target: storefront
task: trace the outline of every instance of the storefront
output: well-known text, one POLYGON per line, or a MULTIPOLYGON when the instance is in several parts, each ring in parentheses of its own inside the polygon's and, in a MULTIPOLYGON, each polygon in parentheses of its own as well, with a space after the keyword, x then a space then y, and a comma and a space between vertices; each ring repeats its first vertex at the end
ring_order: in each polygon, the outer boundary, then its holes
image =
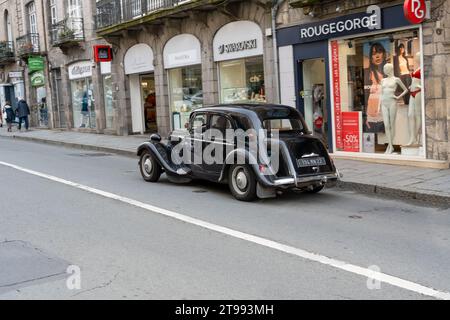
POLYGON ((263 35, 261 29, 256 23, 249 21, 232 22, 222 27, 216 34, 213 41, 214 51, 214 60, 217 64, 219 77, 219 94, 221 103, 251 103, 266 102, 266 97, 265 88, 263 35))
POLYGON ((96 119, 95 104, 94 89, 92 79, 92 61, 81 61, 76 63, 75 63, 68 66, 68 70, 71 92, 71 99, 73 119, 73 128, 85 128, 96 129, 96 119))
POLYGON ((201 45, 198 39, 194 36, 190 34, 182 34, 176 36, 169 40, 165 46, 163 54, 164 58, 164 66, 168 75, 171 124, 173 130, 185 129, 189 123, 189 119, 192 112, 203 105, 202 65, 201 64, 201 45))
POLYGON ((125 73, 129 79, 129 83, 131 107, 132 129, 132 133, 140 133, 157 131, 156 105, 155 80, 154 75, 154 53, 149 45, 141 43, 130 48, 125 55, 124 60, 124 65, 125 73))
POLYGON ((394 6, 378 10, 353 14, 319 22, 280 29, 278 33, 278 42, 280 55, 280 74, 290 72, 294 73, 293 84, 281 85, 281 97, 296 98, 295 106, 304 114, 311 131, 322 139, 335 154, 391 159, 396 158, 426 158, 425 144, 424 97, 422 93, 424 80, 422 48, 422 25, 411 25, 405 18, 402 6, 394 6))

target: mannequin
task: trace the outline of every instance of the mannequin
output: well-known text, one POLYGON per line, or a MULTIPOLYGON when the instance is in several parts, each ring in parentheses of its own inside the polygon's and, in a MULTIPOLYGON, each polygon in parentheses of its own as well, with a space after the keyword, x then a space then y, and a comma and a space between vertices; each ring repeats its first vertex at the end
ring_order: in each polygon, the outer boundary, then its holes
POLYGON ((412 83, 410 87, 411 98, 410 99, 408 114, 408 120, 409 136, 410 138, 407 146, 419 145, 419 133, 421 126, 422 119, 421 115, 422 109, 422 97, 421 90, 422 92, 421 73, 420 62, 421 54, 419 51, 415 56, 415 66, 418 66, 414 73, 412 75, 412 83))
POLYGON ((394 152, 394 148, 393 144, 395 135, 395 130, 397 111, 397 100, 401 99, 404 96, 410 92, 403 83, 400 78, 395 77, 394 72, 394 66, 389 63, 384 66, 384 73, 388 76, 381 81, 381 92, 380 107, 382 111, 388 143, 386 154, 391 154, 394 152), (404 90, 402 94, 398 96, 394 95, 397 90, 399 86, 404 90))

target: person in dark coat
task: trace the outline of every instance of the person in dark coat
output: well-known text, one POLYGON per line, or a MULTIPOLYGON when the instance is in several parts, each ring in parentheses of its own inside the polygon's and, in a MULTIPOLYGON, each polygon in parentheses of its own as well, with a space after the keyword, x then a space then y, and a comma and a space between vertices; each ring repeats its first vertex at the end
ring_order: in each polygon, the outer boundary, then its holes
POLYGON ((6 116, 6 118, 5 120, 7 124, 7 131, 10 132, 12 131, 12 123, 14 119, 14 112, 10 102, 8 101, 6 101, 6 103, 3 108, 6 116))
POLYGON ((16 112, 19 119, 18 131, 19 130, 21 130, 22 121, 23 122, 25 123, 25 128, 28 132, 29 126, 29 122, 28 117, 30 114, 30 110, 28 105, 26 101, 23 98, 19 100, 18 105, 16 112))

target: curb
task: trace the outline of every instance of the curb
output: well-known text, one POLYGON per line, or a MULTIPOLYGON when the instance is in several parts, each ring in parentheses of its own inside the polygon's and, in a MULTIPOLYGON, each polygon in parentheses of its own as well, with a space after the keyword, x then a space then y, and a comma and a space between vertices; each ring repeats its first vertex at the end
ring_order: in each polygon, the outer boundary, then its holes
POLYGON ((136 157, 136 152, 131 151, 99 146, 89 145, 78 143, 73 143, 61 141, 49 140, 40 138, 21 136, 11 135, 13 136, 0 136, 2 138, 11 139, 15 139, 25 141, 41 143, 51 145, 67 147, 77 149, 84 150, 97 151, 111 153, 134 158, 136 157))
POLYGON ((346 181, 341 180, 338 184, 337 187, 341 189, 346 190, 356 191, 360 193, 376 195, 381 196, 385 198, 405 200, 410 200, 424 204, 443 207, 450 208, 450 197, 429 193, 413 191, 402 189, 396 189, 388 187, 373 185, 362 183, 346 181))
MULTIPOLYGON (((450 197, 433 194, 429 193, 412 191, 408 190, 391 188, 363 183, 342 180, 338 182, 337 188, 344 190, 355 191, 364 194, 381 196, 387 198, 401 200, 410 200, 424 204, 436 206, 443 206, 450 209, 450 197)), ((23 140, 51 145, 60 146, 83 150, 97 151, 110 153, 129 157, 136 158, 136 153, 137 152, 106 147, 59 141, 30 137, 13 135, 11 136, 0 136, 1 138, 23 140)))

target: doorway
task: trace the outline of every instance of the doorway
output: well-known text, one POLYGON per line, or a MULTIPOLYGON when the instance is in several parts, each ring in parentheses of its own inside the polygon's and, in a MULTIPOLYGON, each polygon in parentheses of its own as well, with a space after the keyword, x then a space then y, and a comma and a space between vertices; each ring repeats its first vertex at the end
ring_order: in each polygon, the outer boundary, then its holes
POLYGON ((300 97, 303 103, 304 116, 309 129, 312 131, 313 135, 322 140, 328 148, 328 123, 327 100, 326 70, 324 58, 315 58, 313 59, 300 60, 298 70, 301 70, 302 74, 302 80, 300 93, 300 97))
POLYGON ((132 133, 142 133, 140 134, 157 132, 156 98, 154 73, 150 74, 138 75, 130 75, 130 96, 131 104, 132 126, 132 133))

